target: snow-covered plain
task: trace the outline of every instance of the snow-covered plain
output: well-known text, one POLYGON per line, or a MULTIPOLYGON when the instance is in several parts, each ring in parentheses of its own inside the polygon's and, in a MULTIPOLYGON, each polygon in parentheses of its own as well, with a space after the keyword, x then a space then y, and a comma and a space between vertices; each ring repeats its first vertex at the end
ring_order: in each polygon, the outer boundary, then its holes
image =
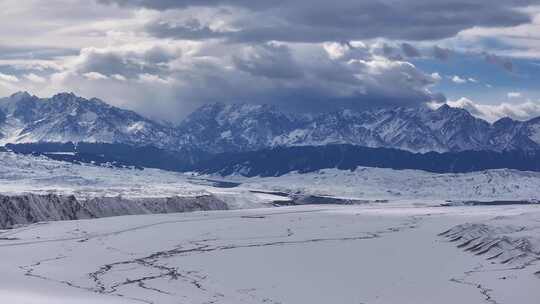
POLYGON ((134 169, 110 168, 88 165, 75 165, 70 163, 51 160, 45 157, 28 156, 7 152, 0 154, 0 192, 5 194, 26 193, 24 192, 38 193, 73 194, 81 197, 90 196, 116 196, 121 195, 125 197, 163 197, 175 195, 197 195, 202 193, 206 188, 186 182, 186 177, 182 174, 151 169, 140 170, 134 169))
POLYGON ((24 193, 72 194, 79 198, 119 196, 133 198, 214 195, 236 210, 113 217, 73 221, 43 222, 0 232, 0 303, 48 304, 81 303, 362 303, 418 304, 427 303, 537 303, 540 298, 540 205, 458 206, 440 206, 446 200, 464 201, 539 200, 540 173, 498 170, 464 174, 435 174, 418 171, 360 168, 353 172, 329 170, 306 174, 291 173, 281 177, 261 178, 198 176, 149 169, 138 170, 76 165, 9 153, 0 153, 0 193, 8 195, 24 193), (270 194, 264 192, 276 191, 294 194, 353 198, 366 203, 355 205, 310 205, 268 208, 273 200, 285 200, 282 193, 270 194), (242 183, 237 187, 223 188, 208 180, 217 178, 242 183))
POLYGON ((504 220, 503 225, 522 225, 523 214, 536 219, 529 228, 521 231, 519 236, 538 236, 540 208, 536 205, 475 207, 418 207, 394 205, 369 204, 358 206, 307 206, 178 214, 133 216, 37 224, 3 233, 0 247, 0 297, 3 303, 49 304, 78 303, 399 303, 407 304, 438 303, 536 303, 540 297, 538 273, 540 266, 532 260, 528 264, 507 263, 465 251, 440 233, 465 222, 486 222, 496 228, 498 219, 504 220))
POLYGON ((353 171, 348 171, 333 169, 326 169, 311 173, 301 174, 294 172, 278 177, 264 177, 246 178, 237 176, 228 178, 243 183, 243 187, 275 191, 308 193, 322 195, 349 197, 371 200, 443 201, 448 200, 460 201, 467 200, 489 201, 496 200, 523 200, 534 201, 540 199, 540 173, 503 169, 455 174, 439 174, 416 170, 397 170, 381 168, 371 168, 361 167, 353 171))
POLYGON ((369 200, 412 201, 479 200, 528 200, 532 201, 540 199, 540 172, 531 172, 503 169, 460 174, 438 174, 415 170, 396 170, 380 168, 359 168, 354 171, 327 169, 312 173, 302 174, 293 172, 280 177, 257 177, 247 178, 239 176, 201 176, 171 172, 154 169, 129 169, 100 167, 91 165, 77 165, 51 160, 44 157, 34 157, 5 152, 0 154, 0 193, 5 194, 34 193, 38 194, 51 193, 68 195, 72 194, 78 197, 113 197, 120 196, 129 198, 146 197, 192 196, 196 195, 213 194, 229 202, 232 208, 240 208, 261 206, 273 200, 284 199, 276 196, 251 193, 250 190, 263 190, 357 198, 369 200), (206 179, 231 181, 241 183, 238 187, 230 188, 213 187, 206 179))
POLYGON ((230 189, 213 187, 211 182, 184 174, 154 169, 148 169, 110 168, 84 164, 80 165, 57 161, 42 157, 27 156, 8 152, 0 152, 0 194, 12 195, 26 193, 43 194, 73 195, 79 198, 84 199, 98 197, 118 197, 135 199, 140 198, 159 198, 179 196, 184 197, 207 195, 214 195, 228 203, 231 209, 266 206, 279 197, 267 196, 251 193, 248 189, 242 188, 230 189))

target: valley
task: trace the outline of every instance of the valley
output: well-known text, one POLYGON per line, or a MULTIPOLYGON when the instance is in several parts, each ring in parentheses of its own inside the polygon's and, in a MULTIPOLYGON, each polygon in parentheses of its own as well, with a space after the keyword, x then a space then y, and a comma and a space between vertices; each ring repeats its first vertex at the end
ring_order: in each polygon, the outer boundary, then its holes
POLYGON ((522 213, 534 220, 540 213, 539 206, 441 207, 401 205, 368 204, 352 206, 304 206, 246 210, 201 212, 181 214, 131 216, 86 220, 44 223, 2 232, 0 243, 0 258, 11 263, 1 263, 0 293, 3 300, 33 304, 52 303, 106 303, 409 303, 536 303, 538 278, 538 222, 524 222, 522 213), (513 246, 492 247, 489 253, 469 250, 479 238, 491 238, 491 243, 499 236, 529 240, 531 251, 520 251, 513 246), (482 223, 494 228, 487 231, 458 226, 464 223, 482 223), (454 239, 470 230, 470 241, 454 239), (499 231, 498 227, 526 227, 520 230, 499 231))
POLYGON ((404 108, 366 112, 343 111, 316 116, 293 116, 268 106, 214 104, 202 107, 176 127, 161 125, 132 112, 115 108, 97 99, 87 100, 65 92, 45 100, 21 92, 2 101, 0 127, 5 145, 0 154, 0 261, 0 300, 10 303, 47 304, 75 303, 217 303, 315 303, 412 304, 449 303, 534 304, 539 297, 540 223, 538 148, 534 131, 536 120, 520 122, 504 120, 490 125, 462 110, 445 107, 436 110, 404 108))

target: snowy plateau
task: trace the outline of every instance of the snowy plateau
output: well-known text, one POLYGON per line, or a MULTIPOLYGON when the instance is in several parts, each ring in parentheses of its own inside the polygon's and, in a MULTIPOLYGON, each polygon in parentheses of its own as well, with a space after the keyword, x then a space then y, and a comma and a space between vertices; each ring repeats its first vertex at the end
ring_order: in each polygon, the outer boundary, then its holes
POLYGON ((0 303, 47 304, 81 303, 218 304, 256 303, 453 304, 457 303, 538 304, 540 295, 540 176, 538 165, 540 118, 521 122, 506 118, 490 123, 474 117, 468 111, 444 106, 434 110, 426 108, 400 108, 363 111, 341 110, 330 113, 303 115, 285 113, 272 106, 243 104, 211 104, 201 107, 177 125, 153 121, 134 112, 117 108, 97 99, 85 99, 67 92, 43 99, 24 92, 0 99, 0 144, 7 145, 0 150, 0 303), (344 166, 344 155, 352 155, 361 160, 368 155, 404 161, 407 156, 413 162, 428 163, 433 170, 393 163, 388 168, 364 167, 360 161, 344 166), (475 161, 486 158, 488 167, 502 169, 480 170, 475 161), (520 170, 504 169, 508 159, 520 170), (457 169, 463 159, 468 161, 462 172, 457 169), (357 148, 374 149, 358 155, 357 148))
POLYGON ((0 299, 2 303, 46 304, 81 303, 384 303, 394 304, 449 303, 537 303, 540 298, 540 210, 539 199, 540 173, 501 169, 461 174, 436 174, 423 171, 361 168, 351 171, 329 169, 303 174, 292 172, 279 177, 214 176, 146 169, 112 168, 55 161, 47 158, 3 152, 0 156, 0 223, 0 299))

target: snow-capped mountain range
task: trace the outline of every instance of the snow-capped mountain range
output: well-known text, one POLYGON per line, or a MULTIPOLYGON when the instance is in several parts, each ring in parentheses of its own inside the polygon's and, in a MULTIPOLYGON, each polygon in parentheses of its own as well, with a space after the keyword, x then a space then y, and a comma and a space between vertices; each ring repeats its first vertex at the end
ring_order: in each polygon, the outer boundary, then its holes
POLYGON ((464 109, 452 108, 446 105, 434 110, 427 108, 390 108, 362 111, 342 110, 310 116, 304 116, 285 114, 270 106, 209 104, 191 114, 180 126, 181 143, 196 146, 218 152, 255 150, 277 146, 316 146, 330 144, 351 144, 369 147, 379 147, 400 149, 415 152, 435 151, 440 152, 475 150, 487 150, 498 151, 519 149, 526 150, 540 149, 540 118, 523 122, 505 118, 491 124, 472 115, 464 109))
POLYGON ((210 104, 203 106, 191 114, 177 126, 169 126, 148 119, 134 112, 114 107, 98 99, 85 99, 70 93, 61 93, 49 98, 40 98, 24 92, 0 99, 0 143, 51 142, 93 142, 120 143, 136 145, 149 145, 171 150, 176 150, 188 147, 212 153, 248 151, 278 146, 316 146, 330 144, 351 144, 369 147, 395 148, 414 152, 482 150, 500 151, 509 150, 540 150, 540 117, 525 122, 504 118, 492 124, 473 116, 464 109, 452 108, 445 105, 435 110, 424 108, 388 108, 362 111, 342 110, 314 115, 302 115, 286 113, 272 106, 244 104, 210 104))
POLYGON ((61 93, 49 98, 40 98, 24 92, 19 92, 7 98, 0 99, 0 143, 54 142, 102 142, 111 143, 115 142, 138 145, 152 144, 161 147, 174 145, 173 129, 169 128, 145 118, 134 112, 114 107, 98 99, 85 99, 70 93, 61 93))

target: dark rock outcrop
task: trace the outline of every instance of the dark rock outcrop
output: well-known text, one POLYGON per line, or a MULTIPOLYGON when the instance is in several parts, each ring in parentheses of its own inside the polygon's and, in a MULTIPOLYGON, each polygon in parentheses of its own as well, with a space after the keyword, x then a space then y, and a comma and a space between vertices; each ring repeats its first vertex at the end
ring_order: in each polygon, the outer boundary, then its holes
POLYGON ((188 197, 144 198, 129 199, 118 197, 98 197, 85 200, 78 199, 74 196, 66 196, 53 194, 39 195, 35 194, 5 195, 0 195, 0 229, 10 228, 17 225, 22 225, 45 221, 73 220, 125 215, 171 213, 212 210, 225 210, 229 208, 226 203, 212 195, 207 195, 188 197))

